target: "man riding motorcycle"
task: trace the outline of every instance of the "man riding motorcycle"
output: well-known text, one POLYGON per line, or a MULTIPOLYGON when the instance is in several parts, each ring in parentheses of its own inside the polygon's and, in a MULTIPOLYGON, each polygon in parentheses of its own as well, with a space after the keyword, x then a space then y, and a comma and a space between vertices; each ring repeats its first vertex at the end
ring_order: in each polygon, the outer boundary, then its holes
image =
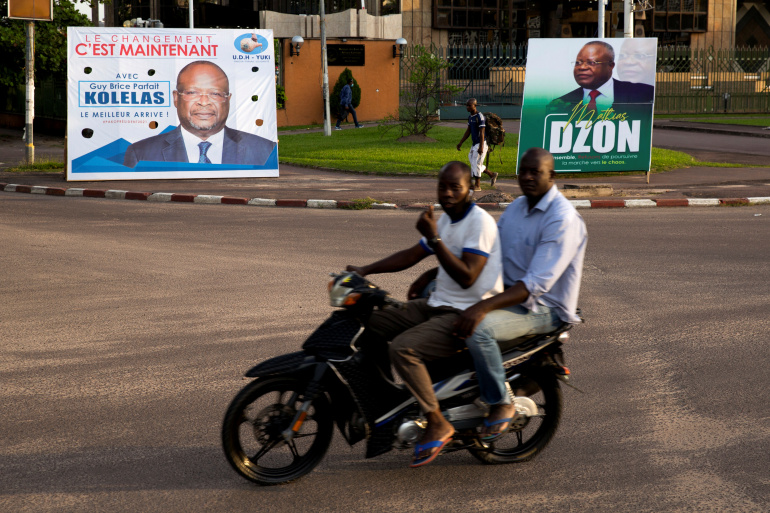
POLYGON ((437 220, 431 206, 421 214, 416 226, 423 237, 418 244, 366 266, 348 266, 347 270, 356 272, 362 276, 388 272, 397 272, 411 267, 432 254, 439 260, 439 268, 426 272, 409 287, 409 298, 415 298, 431 280, 436 279, 436 288, 429 298, 415 299, 408 302, 404 308, 388 308, 373 313, 369 320, 367 331, 385 340, 392 340, 389 351, 392 362, 425 413, 427 424, 423 437, 415 449, 412 467, 418 467, 432 462, 454 435, 454 428, 442 415, 424 362, 452 355, 463 345, 454 334, 454 327, 462 311, 476 303, 502 292, 501 255, 497 226, 491 215, 474 204, 471 198, 471 170, 465 163, 454 161, 445 165, 439 173, 438 200, 446 214, 437 220))
POLYGON ((564 323, 575 324, 582 321, 576 312, 587 237, 585 224, 581 216, 556 187, 553 155, 541 148, 531 148, 524 153, 518 171, 518 179, 523 195, 508 206, 498 223, 503 254, 504 292, 483 300, 464 311, 457 323, 457 335, 464 339, 474 361, 482 398, 491 408, 482 433, 483 440, 491 440, 507 431, 515 411, 505 387, 505 374, 498 342, 510 340, 526 335, 548 333, 564 323))

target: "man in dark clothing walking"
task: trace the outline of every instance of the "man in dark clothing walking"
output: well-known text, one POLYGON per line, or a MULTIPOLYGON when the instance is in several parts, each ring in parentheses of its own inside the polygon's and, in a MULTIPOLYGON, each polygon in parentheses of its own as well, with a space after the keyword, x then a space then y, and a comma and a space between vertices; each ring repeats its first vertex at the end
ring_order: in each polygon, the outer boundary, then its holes
POLYGON ((340 103, 337 122, 334 130, 343 130, 340 126, 341 121, 346 118, 349 111, 352 115, 356 128, 362 128, 363 125, 358 124, 356 112, 352 104, 352 86, 354 83, 352 77, 347 84, 342 89, 340 95, 340 103))
POLYGON ((468 156, 474 182, 473 187, 473 191, 481 191, 480 179, 482 173, 488 174, 491 179, 490 185, 494 186, 498 177, 498 173, 489 172, 484 164, 484 159, 487 154, 488 146, 485 140, 485 135, 486 121, 484 116, 481 112, 477 111, 477 102, 475 98, 470 98, 466 104, 466 108, 470 115, 468 119, 468 127, 456 149, 460 151, 463 143, 470 135, 472 139, 471 149, 468 156))

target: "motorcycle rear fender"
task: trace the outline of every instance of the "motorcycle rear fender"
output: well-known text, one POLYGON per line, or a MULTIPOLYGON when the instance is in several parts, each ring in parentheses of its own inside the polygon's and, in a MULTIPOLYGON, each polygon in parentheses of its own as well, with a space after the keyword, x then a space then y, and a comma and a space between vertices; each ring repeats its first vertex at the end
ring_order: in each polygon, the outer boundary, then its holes
POLYGON ((291 353, 275 357, 260 363, 248 370, 245 374, 246 377, 262 377, 279 374, 293 374, 305 372, 318 363, 316 358, 302 351, 291 353))

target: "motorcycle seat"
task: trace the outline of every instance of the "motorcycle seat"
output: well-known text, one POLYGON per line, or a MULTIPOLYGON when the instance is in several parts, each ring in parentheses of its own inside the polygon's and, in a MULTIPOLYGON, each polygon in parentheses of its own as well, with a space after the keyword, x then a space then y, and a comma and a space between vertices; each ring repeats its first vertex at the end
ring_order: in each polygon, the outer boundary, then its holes
MULTIPOLYGON (((444 379, 468 369, 474 369, 473 362, 467 347, 463 347, 450 357, 444 358, 425 363, 430 375, 434 382, 444 379)), ((550 332, 543 334, 529 335, 498 343, 503 354, 516 350, 520 351, 524 351, 539 344, 543 340, 557 336, 566 331, 570 330, 573 325, 566 323, 562 323, 558 328, 550 332)), ((578 309, 578 314, 580 317, 580 312, 578 309)))

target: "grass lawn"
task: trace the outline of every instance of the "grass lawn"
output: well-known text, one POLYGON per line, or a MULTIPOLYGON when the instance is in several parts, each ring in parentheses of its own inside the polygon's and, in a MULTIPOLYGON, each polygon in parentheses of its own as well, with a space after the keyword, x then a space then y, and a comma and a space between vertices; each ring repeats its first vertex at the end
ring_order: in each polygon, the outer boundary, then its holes
POLYGON ((29 165, 23 162, 15 166, 3 169, 2 172, 21 173, 35 172, 42 173, 59 173, 63 172, 65 166, 63 162, 54 160, 37 159, 33 164, 29 165))
POLYGON ((749 114, 745 115, 731 114, 718 115, 710 114, 702 115, 677 115, 667 116, 661 115, 660 119, 669 119, 683 121, 689 121, 702 123, 725 124, 733 125, 756 126, 765 127, 770 126, 770 116, 761 114, 749 114))
MULTIPOLYGON (((333 132, 331 137, 324 137, 322 133, 297 134, 280 136, 279 155, 281 163, 292 164, 310 167, 335 169, 372 174, 392 175, 399 174, 434 175, 441 166, 452 160, 467 161, 467 155, 470 148, 470 141, 466 141, 461 151, 455 149, 465 129, 438 126, 428 133, 437 143, 397 142, 397 132, 391 131, 383 136, 381 130, 372 128, 357 130, 351 128, 333 132)), ((503 176, 514 176, 518 138, 516 134, 506 134, 506 147, 497 147, 490 158, 489 168, 503 176), (500 155, 503 161, 500 165, 500 155)), ((694 161, 690 155, 677 151, 652 148, 652 172, 659 172, 698 165, 707 166, 712 164, 694 161)), ((599 176, 603 174, 565 174, 563 177, 599 176)), ((617 173, 605 173, 606 177, 617 173)))

